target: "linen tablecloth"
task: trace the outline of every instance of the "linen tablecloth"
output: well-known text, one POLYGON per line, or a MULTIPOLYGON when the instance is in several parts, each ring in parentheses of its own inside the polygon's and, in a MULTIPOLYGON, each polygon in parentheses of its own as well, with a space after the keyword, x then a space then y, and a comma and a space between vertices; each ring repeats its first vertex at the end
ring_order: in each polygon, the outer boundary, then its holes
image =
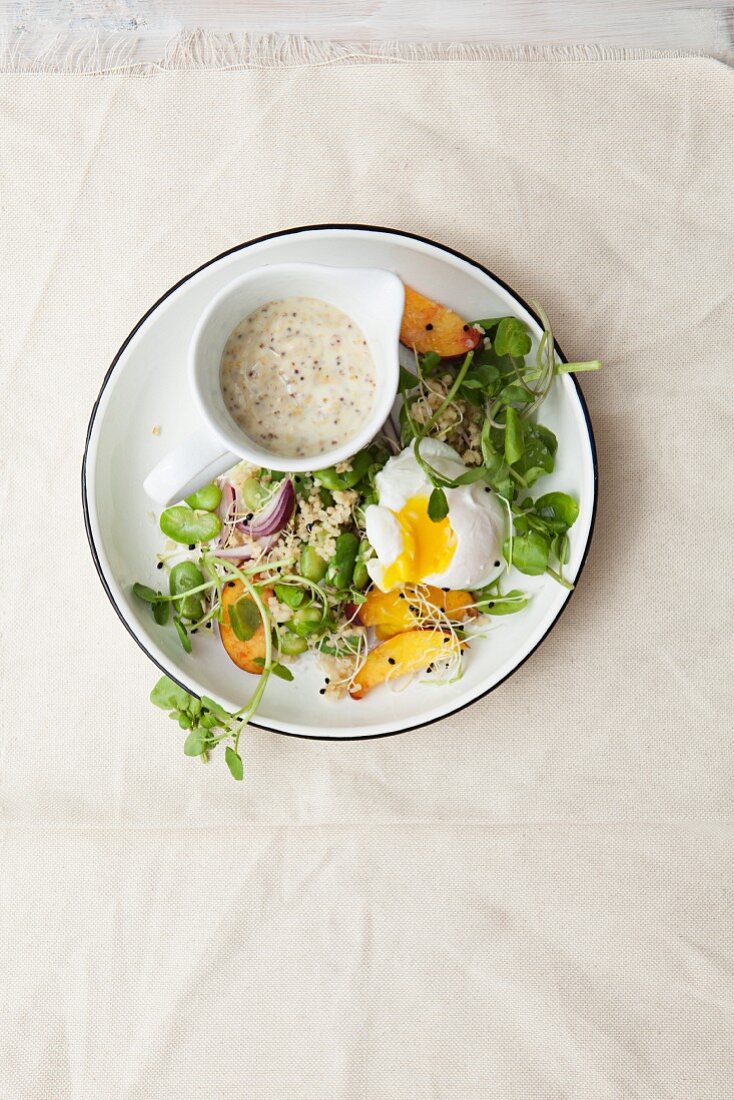
POLYGON ((0 76, 2 323, 2 739, 0 781, 0 1096, 5 1100, 166 1100, 582 1098, 723 1098, 731 1095, 734 991, 732 861, 732 374, 734 370, 734 73, 704 58, 587 58, 568 51, 552 58, 491 53, 468 60, 296 62, 286 56, 228 71, 6 72, 0 76), (98 583, 84 535, 78 480, 87 419, 109 361, 136 320, 172 283, 220 250, 283 226, 324 221, 370 222, 415 231, 463 250, 545 305, 569 358, 601 357, 605 370, 583 382, 598 443, 601 484, 597 529, 580 587, 547 643, 506 683, 471 709, 431 728, 368 743, 312 743, 252 729, 244 739, 245 783, 182 756, 180 731, 146 699, 157 673, 123 630, 98 583))

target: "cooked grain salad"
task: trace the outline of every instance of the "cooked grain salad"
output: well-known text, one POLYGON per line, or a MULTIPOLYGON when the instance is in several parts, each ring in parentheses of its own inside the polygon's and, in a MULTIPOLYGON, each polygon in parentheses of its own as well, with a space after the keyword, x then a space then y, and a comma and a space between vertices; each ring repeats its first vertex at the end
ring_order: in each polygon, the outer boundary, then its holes
MULTIPOLYGON (((199 700, 164 675, 152 692, 151 701, 168 711, 186 733, 184 753, 206 760, 220 744, 231 775, 241 780, 245 769, 239 748, 244 724, 255 714, 269 680, 292 681, 299 661, 316 662, 320 670, 319 698, 359 700, 372 691, 417 681, 451 683, 461 676, 468 644, 484 636, 489 619, 522 611, 532 597, 520 587, 522 575, 546 575, 555 583, 572 588, 564 572, 579 506, 566 492, 536 493, 535 485, 554 470, 558 439, 536 419, 538 410, 560 371, 599 369, 599 362, 558 364, 549 323, 538 306, 546 330, 536 350, 523 322, 512 316, 469 322, 408 287, 401 340, 414 351, 414 373, 401 369, 401 410, 398 422, 388 421, 374 443, 339 465, 302 474, 279 472, 242 463, 159 516, 165 541, 155 564, 168 583, 163 588, 137 583, 133 590, 163 629, 173 629, 187 654, 218 636, 224 653, 243 673, 243 689, 254 676, 254 691, 240 709, 231 713, 206 695, 199 700)), ((340 392, 358 405, 374 399, 374 377, 362 335, 344 315, 311 299, 286 299, 265 306, 233 331, 222 358, 221 383, 233 415, 272 450, 298 446, 284 408, 300 406, 312 429, 300 454, 314 454, 354 431, 352 407, 337 409, 332 372, 349 362, 355 374, 340 392)))

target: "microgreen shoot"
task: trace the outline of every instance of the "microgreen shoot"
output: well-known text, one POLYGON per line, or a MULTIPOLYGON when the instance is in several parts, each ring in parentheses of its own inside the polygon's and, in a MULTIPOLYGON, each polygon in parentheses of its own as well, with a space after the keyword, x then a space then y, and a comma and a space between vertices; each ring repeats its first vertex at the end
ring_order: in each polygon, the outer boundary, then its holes
POLYGON ((427 515, 438 523, 450 513, 445 490, 482 479, 508 507, 508 522, 503 554, 510 565, 530 575, 546 572, 565 587, 570 587, 562 572, 570 552, 568 531, 578 516, 578 504, 564 493, 556 508, 548 499, 553 493, 540 498, 536 509, 531 505, 516 515, 513 505, 519 490, 526 490, 555 469, 556 437, 549 429, 532 419, 546 397, 557 373, 598 370, 602 364, 595 360, 565 365, 556 360, 553 332, 543 307, 533 303, 544 328, 532 363, 525 362, 533 347, 530 332, 522 321, 514 317, 487 318, 476 322, 486 333, 485 347, 466 355, 439 405, 423 425, 413 417, 412 404, 422 392, 423 378, 438 366, 426 356, 416 356, 417 376, 401 371, 400 386, 402 400, 401 421, 404 442, 412 440, 416 460, 432 484, 427 515), (463 476, 451 479, 434 468, 421 452, 421 442, 431 435, 442 437, 446 430, 441 427, 442 414, 459 398, 485 413, 480 431, 481 464, 470 468, 463 476))
MULTIPOLYGON (((261 673, 249 701, 233 713, 208 697, 196 698, 164 676, 150 696, 185 733, 184 754, 207 760, 217 744, 225 743, 224 758, 231 775, 240 782, 245 772, 239 746, 243 726, 257 710, 271 675, 290 682, 294 676, 285 661, 309 650, 340 661, 327 691, 352 684, 371 645, 357 609, 371 598, 369 561, 374 551, 365 537, 365 510, 379 499, 376 479, 392 452, 412 443, 415 458, 431 485, 427 515, 437 524, 450 517, 450 490, 483 482, 485 491, 493 491, 506 516, 501 555, 508 568, 532 577, 547 574, 565 588, 573 588, 563 571, 573 557, 569 532, 579 517, 579 504, 566 493, 555 491, 533 497, 535 483, 555 470, 558 439, 536 416, 557 374, 599 370, 598 360, 563 364, 556 357, 552 330, 542 306, 533 303, 544 328, 534 350, 530 328, 517 317, 503 316, 476 321, 486 338, 460 361, 443 359, 435 352, 415 354, 415 374, 401 367, 399 430, 391 422, 382 436, 342 465, 290 476, 273 470, 251 471, 226 488, 238 506, 228 511, 225 538, 219 514, 225 481, 209 483, 160 515, 161 530, 181 547, 157 555, 158 569, 167 569, 168 592, 137 583, 132 589, 162 627, 169 621, 186 653, 193 652, 192 635, 219 620, 242 644, 256 638, 258 656, 248 656, 261 673), (339 493, 355 492, 348 519, 318 531, 319 518, 300 512, 313 539, 290 525, 278 550, 264 543, 260 552, 249 543, 245 552, 258 555, 237 565, 238 538, 233 537, 232 519, 250 519, 267 504, 286 475, 292 479, 298 508, 313 500, 316 510, 336 508, 339 493), (460 441, 466 469, 453 479, 432 466, 422 445, 428 439, 460 441), (223 587, 239 580, 243 590, 233 602, 223 601, 223 587), (288 613, 271 613, 268 603, 272 593, 288 613)), ((516 613, 527 606, 532 596, 518 587, 502 590, 507 574, 496 561, 497 579, 471 594, 471 600, 453 616, 434 605, 425 586, 405 586, 414 629, 448 632, 453 645, 426 670, 422 683, 451 683, 462 674, 462 650, 490 618, 516 613), (471 622, 462 616, 473 607, 486 619, 471 622)), ((397 669, 398 691, 408 685, 397 669)))

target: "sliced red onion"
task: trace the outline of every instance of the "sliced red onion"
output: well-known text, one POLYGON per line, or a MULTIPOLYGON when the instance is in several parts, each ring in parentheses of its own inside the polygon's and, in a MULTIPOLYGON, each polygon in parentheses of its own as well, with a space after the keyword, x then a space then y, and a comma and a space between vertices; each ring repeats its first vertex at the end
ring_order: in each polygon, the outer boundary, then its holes
POLYGON ((213 556, 225 559, 244 560, 250 560, 256 556, 256 552, 253 548, 244 546, 233 546, 225 548, 216 548, 210 552, 213 556))
POLYGON ((279 531, 272 534, 273 535, 261 537, 254 546, 232 546, 224 548, 217 548, 212 551, 213 555, 221 558, 249 560, 256 558, 261 554, 270 549, 278 539, 279 531))
POLYGON ((273 496, 266 506, 257 513, 249 524, 242 521, 234 524, 239 531, 259 540, 264 537, 279 533, 290 519, 295 503, 295 491, 291 478, 285 478, 281 483, 273 496))
POLYGON ((218 544, 225 547, 234 527, 234 518, 236 514, 237 494, 234 485, 228 481, 221 481, 222 498, 216 511, 222 522, 222 527, 218 539, 218 544))

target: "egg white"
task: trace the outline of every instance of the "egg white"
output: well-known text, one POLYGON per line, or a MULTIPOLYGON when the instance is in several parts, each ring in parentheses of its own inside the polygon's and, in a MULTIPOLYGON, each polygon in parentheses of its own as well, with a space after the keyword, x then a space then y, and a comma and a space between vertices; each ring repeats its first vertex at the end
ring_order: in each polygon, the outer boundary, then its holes
MULTIPOLYGON (((448 518, 456 538, 456 549, 446 569, 419 577, 420 582, 443 588, 474 590, 487 584, 498 576, 503 569, 501 552, 505 525, 505 512, 496 495, 481 482, 445 490, 449 509, 448 518)), ((375 479, 379 504, 368 506, 365 512, 366 535, 377 555, 366 564, 372 581, 384 591, 384 576, 390 565, 404 552, 403 531, 395 515, 413 497, 429 497, 434 487, 417 462, 413 445, 389 460, 375 479)), ((454 479, 468 469, 454 449, 441 441, 428 438, 421 443, 421 455, 443 476, 454 479)))

